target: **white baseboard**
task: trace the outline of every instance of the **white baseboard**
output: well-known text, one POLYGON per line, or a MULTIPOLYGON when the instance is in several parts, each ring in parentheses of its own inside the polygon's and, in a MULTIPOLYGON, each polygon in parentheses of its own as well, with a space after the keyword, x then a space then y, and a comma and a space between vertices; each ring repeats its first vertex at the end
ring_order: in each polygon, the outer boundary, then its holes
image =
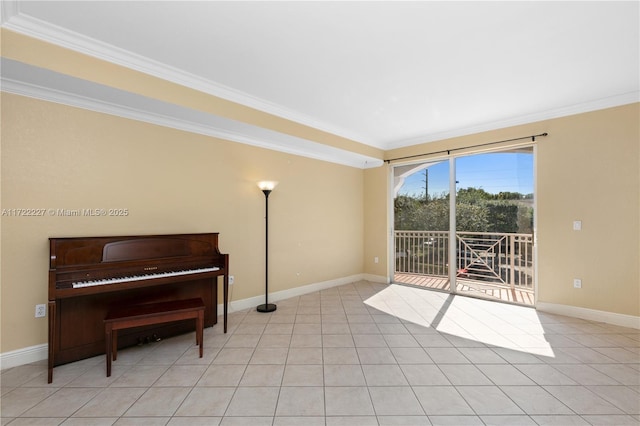
POLYGON ((640 329, 640 317, 629 315, 572 306, 537 301, 536 305, 536 309, 540 311, 579 318, 599 322, 630 328, 640 329))
MULTIPOLYGON (((275 292, 269 294, 269 303, 274 302, 311 293, 318 291, 367 279, 363 273, 336 279, 307 285, 286 290, 275 292)), ((265 299, 264 295, 258 296, 231 302, 229 304, 229 312, 235 312, 250 308, 254 308, 259 305, 264 303, 265 299)), ((222 312, 223 304, 218 304, 218 313, 222 312)))
POLYGON ((0 354, 0 370, 1 370, 48 359, 48 344, 41 344, 0 354))
POLYGON ((363 274, 363 279, 368 281, 377 283, 390 284, 391 282, 390 278, 389 277, 370 274, 363 274))
MULTIPOLYGON (((358 274, 350 276, 336 279, 307 285, 277 292, 269 294, 269 300, 274 302, 338 286, 360 281, 364 279, 379 282, 385 282, 378 280, 383 277, 370 276, 363 274, 358 274)), ((0 354, 0 370, 48 359, 48 344, 42 344, 0 354)), ((234 312, 255 307, 260 304, 264 303, 264 295, 241 300, 233 301, 229 302, 229 312, 234 312)), ((218 308, 219 315, 223 312, 223 305, 219 303, 218 308)))

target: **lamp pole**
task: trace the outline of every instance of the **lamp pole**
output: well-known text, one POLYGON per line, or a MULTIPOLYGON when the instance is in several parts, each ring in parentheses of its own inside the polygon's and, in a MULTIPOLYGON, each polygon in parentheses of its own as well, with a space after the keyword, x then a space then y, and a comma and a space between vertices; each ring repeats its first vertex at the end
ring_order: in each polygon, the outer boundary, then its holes
POLYGON ((272 191, 275 186, 275 182, 260 182, 259 186, 264 194, 265 196, 265 303, 257 307, 257 312, 272 312, 277 309, 277 305, 268 303, 268 253, 269 249, 268 238, 268 199, 269 195, 272 191))

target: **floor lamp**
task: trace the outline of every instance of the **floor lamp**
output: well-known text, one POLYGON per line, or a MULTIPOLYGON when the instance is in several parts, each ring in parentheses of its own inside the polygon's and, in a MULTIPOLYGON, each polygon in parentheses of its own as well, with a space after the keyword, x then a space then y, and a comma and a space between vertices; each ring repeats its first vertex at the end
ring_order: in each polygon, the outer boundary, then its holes
POLYGON ((257 312, 274 312, 277 308, 276 304, 268 304, 268 253, 269 249, 268 240, 268 197, 271 192, 276 186, 277 182, 269 181, 262 181, 257 184, 265 196, 265 303, 257 306, 257 312))

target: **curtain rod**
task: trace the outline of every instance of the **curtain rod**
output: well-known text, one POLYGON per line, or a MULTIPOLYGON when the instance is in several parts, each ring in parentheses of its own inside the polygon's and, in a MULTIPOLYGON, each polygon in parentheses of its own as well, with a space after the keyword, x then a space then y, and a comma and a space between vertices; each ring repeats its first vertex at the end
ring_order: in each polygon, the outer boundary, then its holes
POLYGON ((437 154, 447 153, 447 155, 454 151, 465 150, 470 148, 474 148, 497 144, 502 143, 515 141, 527 139, 531 138, 531 141, 534 142, 536 137, 545 137, 549 134, 545 132, 540 134, 510 139, 498 141, 491 142, 469 146, 458 148, 454 148, 447 150, 436 151, 432 152, 407 156, 384 160, 384 162, 389 163, 394 161, 412 158, 420 157, 428 155, 437 154))

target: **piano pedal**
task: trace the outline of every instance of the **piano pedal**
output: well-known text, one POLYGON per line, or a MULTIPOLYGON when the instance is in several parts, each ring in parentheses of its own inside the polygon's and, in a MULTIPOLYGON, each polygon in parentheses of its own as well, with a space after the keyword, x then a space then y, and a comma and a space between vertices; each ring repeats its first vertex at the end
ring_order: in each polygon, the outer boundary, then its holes
POLYGON ((147 344, 151 342, 151 338, 148 336, 146 336, 145 339, 145 344, 147 344))
POLYGON ((153 341, 157 342, 161 341, 161 339, 157 334, 153 334, 154 335, 152 337, 153 341))
POLYGON ((138 341, 137 345, 140 346, 142 346, 144 344, 143 339, 139 337, 137 340, 138 340, 138 341))

